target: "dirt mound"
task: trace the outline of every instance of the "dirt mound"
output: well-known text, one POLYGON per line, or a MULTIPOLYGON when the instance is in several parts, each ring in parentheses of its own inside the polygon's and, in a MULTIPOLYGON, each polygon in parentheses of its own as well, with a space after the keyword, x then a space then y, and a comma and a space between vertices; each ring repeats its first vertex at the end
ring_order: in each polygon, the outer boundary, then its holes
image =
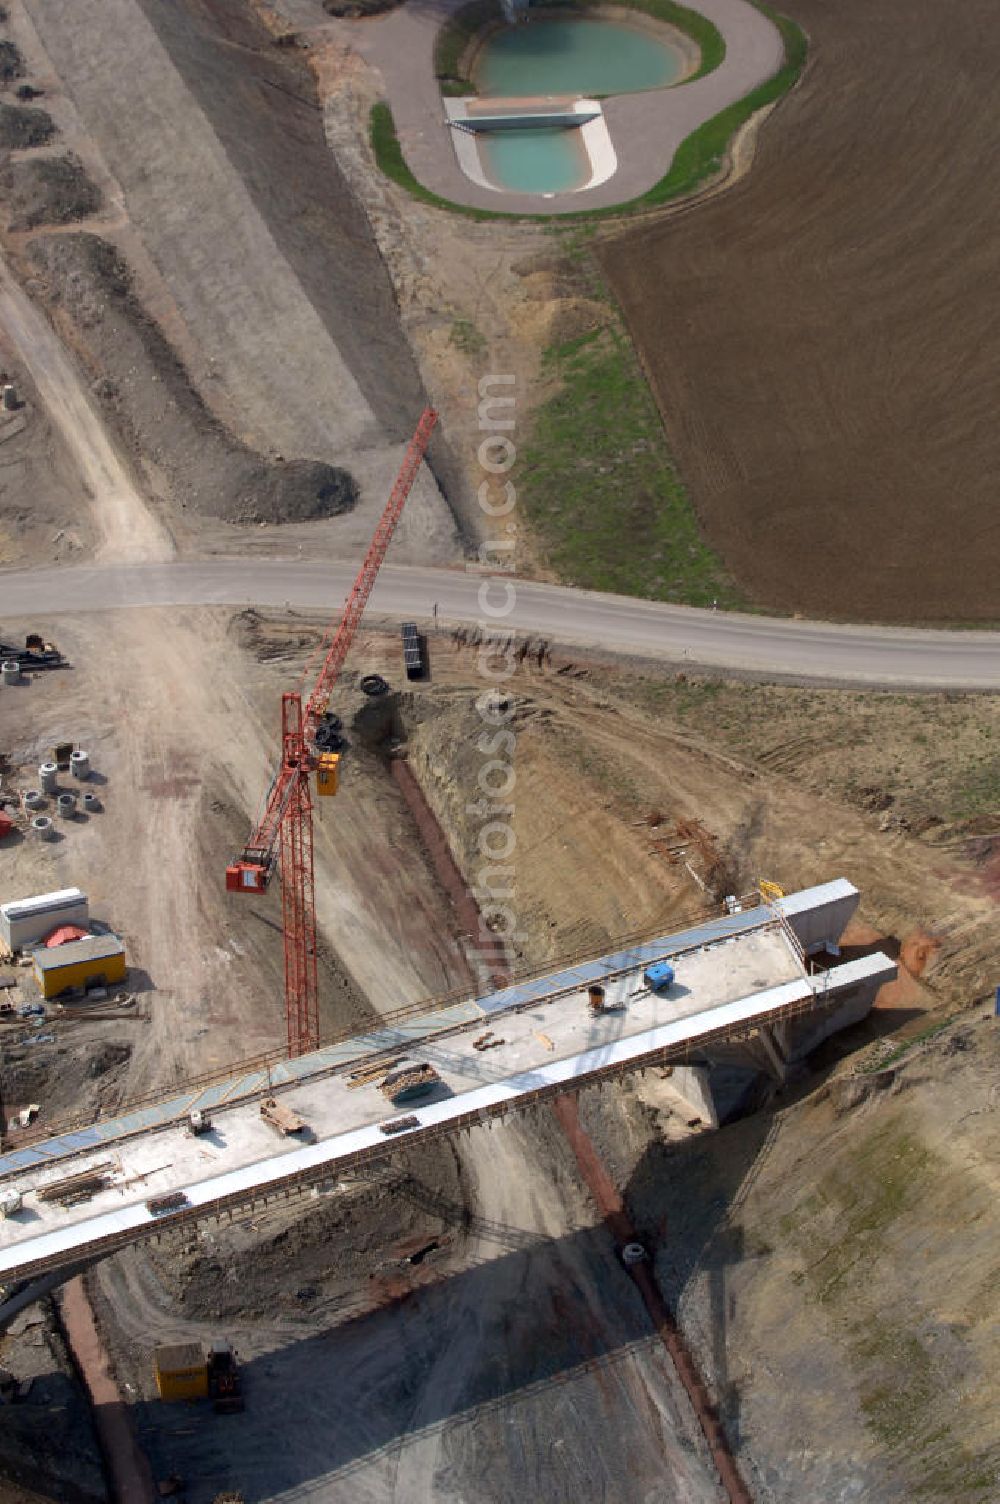
POLYGON ((100 191, 88 176, 82 164, 72 155, 58 157, 13 161, 7 164, 0 179, 0 185, 7 199, 10 229, 25 230, 45 224, 67 224, 84 218, 100 209, 102 201, 100 191))
POLYGON ((301 1313, 312 1317, 322 1308, 379 1304, 384 1296, 400 1294, 396 1283, 414 1269, 423 1269, 422 1278, 460 1245, 468 1217, 457 1152, 450 1143, 425 1145, 399 1157, 394 1166, 378 1171, 371 1180, 345 1181, 291 1207, 262 1211, 246 1222, 208 1235, 177 1233, 152 1252, 152 1262, 163 1287, 175 1298, 186 1319, 216 1320, 301 1313))
POLYGON ((788 11, 809 35, 811 61, 802 82, 765 125, 752 171, 733 190, 690 212, 630 229, 599 252, 650 377, 676 459, 708 539, 754 602, 820 617, 884 620, 995 621, 1000 536, 983 523, 992 513, 1000 440, 988 398, 1000 353, 1000 318, 982 290, 995 273, 1000 201, 982 193, 1000 148, 1000 117, 978 106, 996 90, 996 57, 982 45, 994 12, 983 0, 947 13, 933 0, 891 0, 874 10, 862 1, 794 0, 788 11))
POLYGON ((53 136, 56 128, 51 118, 43 109, 0 103, 0 148, 8 150, 31 148, 44 144, 53 136))
POLYGON ((131 448, 151 459, 170 479, 172 492, 182 506, 233 523, 294 522, 337 516, 354 508, 360 492, 350 472, 317 460, 270 460, 232 438, 201 401, 176 354, 133 293, 130 269, 114 247, 94 235, 82 233, 33 240, 28 251, 49 282, 49 297, 64 310, 82 334, 93 363, 102 372, 94 389, 131 448))
POLYGON ((512 321, 522 335, 531 339, 541 348, 562 344, 600 327, 607 322, 607 311, 594 300, 583 298, 560 298, 545 300, 531 298, 525 300, 512 314, 512 321))
POLYGON ((41 1122, 71 1121, 97 1114, 98 1109, 114 1110, 121 1099, 127 1068, 132 1052, 131 1044, 99 1038, 84 1038, 61 1025, 53 1043, 34 1044, 31 1034, 26 1034, 19 1043, 4 1045, 4 1104, 9 1113, 36 1101, 43 1111, 41 1122))
POLYGON ((24 70, 23 59, 19 50, 13 43, 4 39, 0 44, 0 83, 6 84, 17 78, 23 76, 24 70))
POLYGON ((319 461, 298 460, 278 464, 249 459, 226 514, 229 521, 245 523, 306 521, 340 515, 352 509, 358 498, 358 487, 348 472, 319 461))

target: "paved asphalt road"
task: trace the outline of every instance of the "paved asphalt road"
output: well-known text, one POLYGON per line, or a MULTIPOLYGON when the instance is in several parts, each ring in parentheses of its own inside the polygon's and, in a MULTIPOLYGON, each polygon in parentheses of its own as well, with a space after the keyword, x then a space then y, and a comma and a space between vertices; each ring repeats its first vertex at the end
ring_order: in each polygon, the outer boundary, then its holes
MULTIPOLYGON (((1000 634, 820 624, 692 609, 517 580, 505 582, 461 570, 385 566, 373 595, 370 609, 385 615, 428 622, 437 603, 440 623, 469 623, 540 635, 552 642, 668 660, 677 664, 802 681, 908 688, 1000 690, 1000 634), (508 584, 514 598, 508 611, 508 584), (478 596, 484 586, 485 611, 478 596)), ((215 559, 141 565, 101 566, 0 572, 0 618, 44 617, 125 607, 219 605, 290 606, 336 613, 353 580, 354 567, 345 563, 271 559, 215 559)))

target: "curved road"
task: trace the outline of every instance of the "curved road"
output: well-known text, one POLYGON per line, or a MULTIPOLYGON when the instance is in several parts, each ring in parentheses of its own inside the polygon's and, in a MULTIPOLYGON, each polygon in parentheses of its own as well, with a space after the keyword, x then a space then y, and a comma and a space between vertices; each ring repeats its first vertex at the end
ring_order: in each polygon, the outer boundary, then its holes
MULTIPOLYGON (((383 615, 428 621, 437 605, 440 624, 479 624, 482 628, 537 634, 552 642, 668 660, 676 664, 794 681, 904 689, 1000 690, 1000 634, 814 623, 700 610, 465 571, 384 566, 370 606, 383 615), (479 599, 485 585, 485 607, 499 613, 491 619, 479 599)), ((256 606, 319 609, 332 616, 343 602, 357 567, 345 562, 218 558, 204 561, 88 566, 27 571, 0 571, 0 611, 3 617, 34 617, 147 606, 256 606)))

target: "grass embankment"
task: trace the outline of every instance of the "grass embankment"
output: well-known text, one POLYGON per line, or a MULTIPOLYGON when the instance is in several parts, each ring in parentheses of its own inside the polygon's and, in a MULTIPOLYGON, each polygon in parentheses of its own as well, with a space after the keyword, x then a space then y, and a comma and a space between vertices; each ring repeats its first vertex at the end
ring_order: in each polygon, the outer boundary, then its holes
MULTIPOLYGON (((538 542, 549 564, 568 581, 584 587, 689 604, 734 607, 744 603, 717 556, 702 542, 692 507, 670 457, 660 417, 627 334, 614 314, 611 326, 546 351, 545 365, 560 387, 534 414, 531 440, 521 452, 520 495, 538 542)), ((404 161, 386 104, 376 104, 371 115, 372 146, 384 172, 422 201, 443 207, 443 202, 417 182, 404 161)), ((603 285, 586 289, 607 299, 603 285)), ((473 218, 492 217, 466 208, 473 218)), ((462 332, 455 339, 462 347, 466 337, 462 332)))
POLYGON ((424 187, 415 177, 407 165, 398 140, 390 107, 383 102, 377 102, 372 107, 369 119, 369 136, 371 147, 377 163, 382 172, 417 199, 435 206, 459 212, 476 213, 441 198, 424 187))
POLYGON ((530 438, 518 455, 519 495, 547 562, 566 581, 583 587, 688 604, 734 606, 740 600, 718 557, 702 542, 694 512, 669 455, 660 417, 628 337, 616 321, 609 326, 552 348, 544 356, 547 373, 558 380, 558 390, 533 413, 530 438))
POLYGON ((901 694, 760 684, 705 677, 684 680, 632 679, 628 693, 636 702, 726 749, 743 760, 791 778, 815 792, 878 815, 886 811, 929 841, 963 839, 988 841, 1000 825, 1000 771, 995 752, 1000 730, 1000 696, 973 694, 901 694))
POLYGON ((913 1498, 983 1504, 995 1497, 993 1470, 968 1445, 969 1423, 953 1402, 955 1357, 943 1337, 939 1303, 928 1300, 929 1284, 913 1250, 953 1273, 952 1304, 960 1302, 964 1272, 947 1237, 948 1220, 982 1217, 985 1207, 970 1204, 969 1191, 981 1202, 984 1198, 972 1175, 964 1186, 952 1166, 934 1154, 904 1111, 874 1125, 833 1150, 830 1164, 813 1189, 779 1219, 774 1241, 788 1253, 794 1250, 802 1260, 802 1271, 792 1277, 821 1312, 825 1327, 842 1342, 858 1389, 861 1412, 874 1443, 913 1484, 913 1498), (910 1257, 914 1262, 914 1280, 909 1287, 897 1273, 910 1257))
POLYGON ((369 120, 369 139, 376 162, 381 171, 416 199, 432 206, 476 220, 505 219, 518 217, 458 204, 443 198, 428 189, 415 177, 405 160, 397 137, 390 107, 383 102, 377 102, 371 109, 369 120))
POLYGON ((774 103, 796 83, 806 61, 807 43, 805 35, 795 23, 755 0, 756 7, 767 15, 781 33, 784 44, 785 61, 777 73, 742 99, 734 103, 695 130, 680 146, 668 173, 644 195, 612 212, 652 207, 690 194, 720 171, 731 142, 736 133, 758 111, 774 103))
MULTIPOLYGON (((443 95, 460 96, 476 93, 475 84, 463 68, 463 61, 471 43, 487 26, 504 18, 500 0, 475 0, 448 20, 439 33, 435 45, 434 68, 443 95)), ((699 78, 717 68, 725 56, 725 44, 719 31, 705 16, 671 0, 613 0, 623 8, 635 10, 673 26, 695 42, 700 51, 700 64, 692 79, 699 78)), ((544 0, 544 9, 580 12, 605 4, 608 0, 544 0)))

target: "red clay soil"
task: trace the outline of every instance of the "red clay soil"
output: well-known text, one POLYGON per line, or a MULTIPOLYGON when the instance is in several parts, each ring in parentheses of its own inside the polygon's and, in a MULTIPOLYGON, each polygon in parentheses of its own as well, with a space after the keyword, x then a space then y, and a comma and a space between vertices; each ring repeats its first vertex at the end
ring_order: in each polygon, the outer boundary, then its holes
POLYGON ((996 621, 1000 615, 1000 541, 995 492, 1000 463, 995 376, 1000 363, 1000 197, 993 189, 1000 150, 1000 61, 992 0, 942 6, 939 0, 784 0, 780 8, 803 26, 811 44, 805 79, 766 122, 750 173, 731 190, 688 212, 632 227, 597 250, 652 382, 673 451, 706 535, 753 603, 818 617, 902 621, 996 621))
POLYGON ((893 954, 898 943, 898 973, 896 979, 882 986, 877 993, 874 1005, 875 1010, 904 1009, 915 1005, 922 1008, 928 1005, 928 996, 921 984, 921 978, 941 950, 942 941, 920 928, 915 929, 900 942, 896 942, 870 926, 858 921, 851 921, 842 938, 842 945, 866 947, 884 944, 888 954, 893 954))
POLYGON ((128 1413, 113 1375, 108 1356, 100 1337, 82 1276, 67 1282, 61 1295, 60 1310, 66 1336, 89 1393, 101 1449, 112 1480, 114 1496, 118 1504, 153 1504, 156 1494, 148 1461, 138 1445, 128 1413))
MULTIPOLYGON (((649 1263, 642 1262, 627 1269, 642 1297, 654 1327, 671 1359, 693 1407, 731 1504, 752 1504, 752 1498, 744 1482, 704 1383, 683 1337, 662 1298, 649 1263)), ((636 1236, 621 1198, 587 1133, 580 1124, 575 1096, 562 1096, 555 1099, 552 1109, 572 1148, 583 1176, 606 1225, 617 1243, 622 1244, 635 1240, 636 1236)))

